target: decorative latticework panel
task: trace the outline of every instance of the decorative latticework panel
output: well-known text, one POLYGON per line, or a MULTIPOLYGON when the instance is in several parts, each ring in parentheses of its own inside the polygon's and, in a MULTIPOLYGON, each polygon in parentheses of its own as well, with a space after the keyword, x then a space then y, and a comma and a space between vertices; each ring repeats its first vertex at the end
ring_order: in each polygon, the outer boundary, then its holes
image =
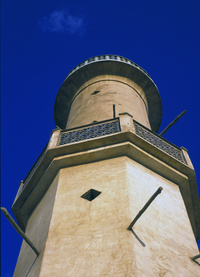
POLYGON ((163 151, 181 162, 186 164, 186 162, 182 153, 181 149, 170 143, 165 140, 152 132, 143 127, 134 121, 135 130, 136 134, 144 139, 150 143, 163 151))
POLYGON ((121 131, 120 130, 119 121, 117 120, 113 121, 107 122, 101 124, 97 124, 83 128, 76 130, 63 132, 61 135, 59 145, 61 145, 68 144, 85 140, 103 136, 116 133, 121 131))

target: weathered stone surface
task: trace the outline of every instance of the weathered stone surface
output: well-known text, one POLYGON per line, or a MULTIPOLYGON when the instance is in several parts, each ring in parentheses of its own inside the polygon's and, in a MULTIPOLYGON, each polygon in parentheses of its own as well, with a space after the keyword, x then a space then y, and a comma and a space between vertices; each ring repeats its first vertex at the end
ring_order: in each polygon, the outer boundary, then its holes
MULTIPOLYGON (((31 258, 30 251, 27 246, 23 245, 23 262, 20 267, 21 270, 31 268, 28 276, 134 276, 198 276, 199 266, 190 260, 191 255, 198 252, 195 240, 178 186, 127 157, 121 157, 62 169, 59 174, 34 212, 29 221, 26 234, 31 237, 36 245, 41 247, 41 254, 32 266, 35 256, 31 258), (134 234, 126 229, 129 224, 159 186, 163 186, 163 191, 153 202, 133 227, 134 234), (91 188, 102 193, 91 202, 80 197, 91 188), (48 224, 44 225, 44 219, 48 220, 48 224), (41 259, 42 265, 40 270, 41 259)), ((23 276, 17 273, 17 268, 15 276, 23 276)))
POLYGON ((115 105, 116 115, 118 117, 120 113, 124 113, 126 112, 133 116, 135 120, 139 121, 140 123, 151 129, 148 117, 148 104, 145 95, 144 91, 135 83, 129 79, 118 76, 107 75, 103 75, 94 78, 85 83, 78 91, 74 97, 72 102, 67 124, 67 128, 73 128, 79 126, 93 123, 93 121, 100 121, 107 120, 113 117, 113 104, 115 105))
MULTIPOLYGON (((132 82, 133 86, 132 86, 136 91, 138 93, 146 99, 149 120, 152 130, 157 132, 161 123, 162 113, 162 103, 156 86, 148 74, 138 66, 132 62, 117 56, 113 59, 110 55, 106 55, 106 59, 99 59, 99 57, 95 57, 92 61, 88 60, 84 62, 84 66, 81 65, 77 67, 68 75, 60 88, 56 98, 54 109, 54 117, 56 125, 63 129, 66 128, 69 113, 74 96, 89 83, 91 79, 95 79, 105 75, 108 80, 114 76, 114 81, 118 80, 120 83, 123 78, 126 84, 131 84, 128 82, 132 82)), ((133 102, 131 113, 127 110, 123 110, 119 112, 128 112, 131 114, 137 115, 134 111, 136 106, 133 102)), ((106 116, 102 119, 103 114, 98 120, 106 120, 109 112, 106 106, 104 112, 106 116)), ((99 95, 93 92, 99 91, 99 87, 97 86, 98 90, 91 91, 92 96, 99 95)), ((115 99, 117 107, 119 103, 115 97, 111 101, 115 99)), ((105 81, 104 83, 102 89, 105 91, 105 81)), ((124 86, 124 94, 128 88, 124 86)), ((109 92, 116 92, 112 90, 109 92)), ((121 101, 123 98, 123 94, 121 101)), ((126 104, 128 104, 128 100, 126 104)))
POLYGON ((102 120, 110 120, 113 116, 113 105, 121 127, 117 132, 108 135, 71 141, 67 144, 60 143, 61 137, 65 131, 57 129, 52 133, 48 146, 25 181, 21 186, 13 205, 13 211, 21 227, 26 230, 26 234, 41 253, 38 258, 27 244, 23 242, 15 272, 14 277, 31 276, 49 277, 64 276, 82 277, 113 276, 199 276, 199 265, 189 258, 199 253, 194 235, 198 238, 200 233, 200 224, 199 217, 200 211, 194 170, 186 150, 178 150, 185 158, 184 162, 163 150, 146 138, 147 133, 151 136, 151 131, 145 132, 144 136, 139 136, 132 119, 136 120, 148 128, 158 131, 161 120, 162 111, 160 98, 156 86, 146 72, 130 61, 118 56, 103 56, 90 59, 79 66, 67 77, 60 89, 56 99, 55 108, 55 120, 61 128, 72 128, 102 120), (163 191, 151 204, 133 227, 133 231, 126 230, 133 219, 143 207, 158 187, 162 187, 163 191), (91 189, 101 192, 95 199, 82 196, 91 189))
POLYGON ((15 270, 14 277, 20 277, 25 276, 34 277, 39 276, 40 268, 42 263, 45 246, 46 239, 48 234, 53 208, 58 182, 58 175, 52 183, 49 189, 30 217, 26 230, 26 234, 28 237, 34 244, 40 252, 38 258, 35 253, 25 241, 23 241, 22 245, 15 270))

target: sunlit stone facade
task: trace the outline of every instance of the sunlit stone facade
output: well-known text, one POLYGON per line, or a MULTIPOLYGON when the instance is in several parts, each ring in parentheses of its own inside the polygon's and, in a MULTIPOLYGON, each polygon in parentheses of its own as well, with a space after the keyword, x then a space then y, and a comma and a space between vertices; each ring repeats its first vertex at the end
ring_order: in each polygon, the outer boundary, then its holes
POLYGON ((23 241, 14 276, 53 276, 85 276, 199 276, 199 264, 190 258, 198 253, 196 241, 200 236, 200 207, 194 170, 186 149, 177 147, 156 134, 160 126, 162 115, 161 100, 155 84, 144 70, 129 60, 115 55, 106 55, 92 58, 79 65, 67 76, 56 97, 54 113, 57 128, 52 131, 50 140, 19 189, 12 208, 18 223, 40 252, 39 256, 23 241), (132 221, 159 187, 164 189, 152 202, 137 221, 131 231, 127 229, 132 221))

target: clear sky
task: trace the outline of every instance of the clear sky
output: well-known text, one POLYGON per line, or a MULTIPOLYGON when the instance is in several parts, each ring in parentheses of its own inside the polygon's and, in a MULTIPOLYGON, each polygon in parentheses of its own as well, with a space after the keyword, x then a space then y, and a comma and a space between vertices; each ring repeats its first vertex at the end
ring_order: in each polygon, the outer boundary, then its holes
MULTIPOLYGON (((36 0, 32 1, 18 0, 1 0, 1 7, 1 103, 1 125, 2 129, 1 168, 1 205, 7 208, 12 216, 11 208, 21 180, 23 180, 49 139, 51 132, 55 127, 53 116, 54 101, 58 90, 67 75, 76 65, 93 56, 103 54, 114 54, 126 57, 138 64, 147 71, 156 84, 160 93, 163 105, 163 119, 160 131, 164 129, 176 116, 186 109, 187 113, 163 137, 178 146, 183 146, 188 149, 190 156, 196 170, 198 185, 200 191, 200 164, 199 135, 200 131, 199 116, 200 94, 199 84, 200 76, 200 0, 183 1, 173 0, 164 1, 154 0, 144 0, 92 1, 36 0)), ((2 216, 1 248, 2 272, 2 277, 11 277, 14 270, 21 244, 21 238, 6 219, 2 216)))

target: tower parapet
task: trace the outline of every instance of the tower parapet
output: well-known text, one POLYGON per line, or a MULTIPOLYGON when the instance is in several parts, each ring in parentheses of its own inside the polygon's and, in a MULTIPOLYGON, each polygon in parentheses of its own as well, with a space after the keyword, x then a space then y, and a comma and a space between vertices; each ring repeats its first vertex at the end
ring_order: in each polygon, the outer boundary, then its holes
POLYGON ((198 250, 195 238, 200 239, 200 209, 195 172, 186 149, 177 147, 157 134, 161 120, 161 101, 157 88, 147 73, 133 62, 118 56, 107 55, 92 58, 79 65, 66 78, 57 95, 55 105, 55 121, 58 128, 52 131, 50 140, 38 159, 20 186, 12 208, 14 214, 19 225, 38 250, 39 256, 23 241, 16 267, 14 277, 29 276, 88 276, 92 277, 107 276, 199 276, 199 265, 190 257, 198 257, 198 250), (161 194, 155 198, 157 192, 162 190, 161 194))
POLYGON ((54 116, 56 125, 63 129, 77 127, 83 125, 90 124, 96 121, 101 121, 109 119, 113 117, 113 105, 115 105, 116 112, 115 115, 117 116, 121 113, 128 112, 137 121, 156 132, 157 132, 160 126, 162 117, 162 106, 160 96, 157 88, 155 84, 148 74, 143 69, 133 62, 123 57, 112 55, 103 55, 91 58, 80 64, 69 73, 58 92, 55 103, 54 112, 54 116))

